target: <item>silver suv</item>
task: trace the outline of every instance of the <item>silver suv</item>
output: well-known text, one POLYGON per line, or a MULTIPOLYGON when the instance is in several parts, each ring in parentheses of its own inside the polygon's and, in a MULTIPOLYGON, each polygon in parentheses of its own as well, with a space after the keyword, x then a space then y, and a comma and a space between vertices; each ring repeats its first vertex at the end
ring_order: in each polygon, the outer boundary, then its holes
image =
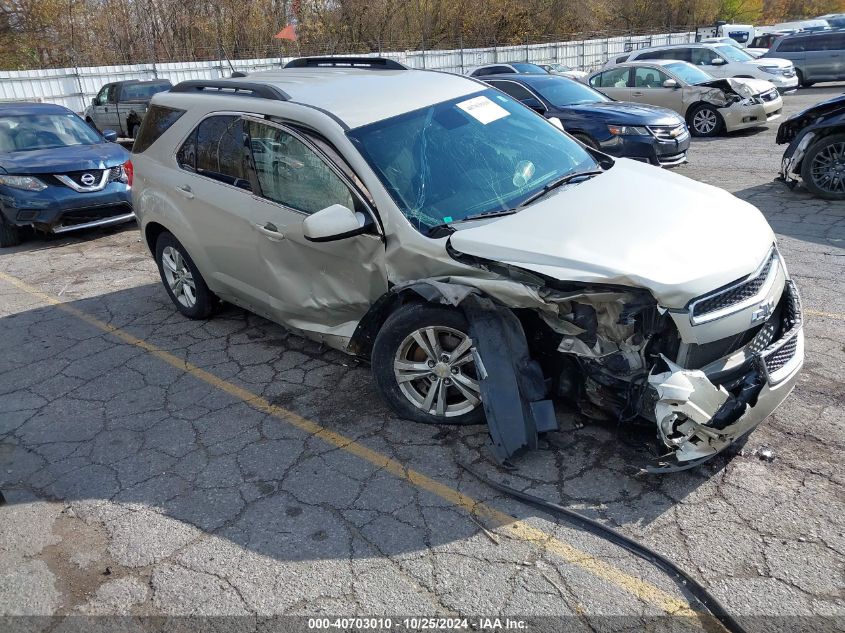
POLYGON ((157 262, 164 285, 178 310, 190 318, 208 318, 220 299, 242 306, 305 336, 370 360, 378 392, 400 416, 421 422, 465 424, 487 420, 495 453, 501 460, 536 445, 538 432, 556 429, 553 400, 568 400, 589 417, 651 424, 664 456, 655 470, 687 468, 709 458, 751 430, 788 396, 804 359, 800 304, 767 222, 756 208, 719 189, 627 159, 616 160, 582 145, 525 106, 476 80, 444 73, 412 70, 379 58, 305 58, 284 69, 231 80, 185 82, 155 97, 135 149, 133 198, 143 237, 157 262))

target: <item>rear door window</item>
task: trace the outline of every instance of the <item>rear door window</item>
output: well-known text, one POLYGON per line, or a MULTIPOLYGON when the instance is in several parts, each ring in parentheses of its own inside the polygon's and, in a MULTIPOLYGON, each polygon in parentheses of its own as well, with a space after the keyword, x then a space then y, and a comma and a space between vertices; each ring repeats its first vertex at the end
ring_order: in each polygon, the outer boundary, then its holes
POLYGON ((201 122, 184 143, 177 154, 177 160, 181 167, 213 179, 248 190, 251 189, 245 168, 246 152, 243 122, 239 117, 230 115, 210 116, 201 122))
POLYGON ((623 88, 628 86, 629 79, 631 72, 629 67, 606 70, 600 75, 598 83, 594 84, 596 87, 611 88, 623 88))
POLYGON ((781 40, 776 46, 776 52, 792 53, 793 52, 801 52, 805 51, 805 45, 810 38, 802 38, 792 38, 781 40))
POLYGON ((141 153, 147 149, 167 130, 184 114, 185 110, 156 105, 152 105, 143 118, 139 132, 132 149, 133 153, 141 153))

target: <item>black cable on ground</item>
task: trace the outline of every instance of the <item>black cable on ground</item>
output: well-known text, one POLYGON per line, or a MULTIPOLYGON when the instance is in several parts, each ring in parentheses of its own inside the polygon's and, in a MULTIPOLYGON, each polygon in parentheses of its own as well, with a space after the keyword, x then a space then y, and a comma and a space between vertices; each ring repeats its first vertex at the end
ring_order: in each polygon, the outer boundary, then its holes
POLYGON ((691 593, 705 609, 731 633, 747 633, 743 627, 707 589, 689 574, 667 558, 642 544, 601 523, 562 506, 516 489, 491 479, 459 461, 458 465, 480 481, 502 493, 556 515, 565 517, 589 532, 605 539, 625 549, 636 556, 651 563, 669 575, 677 584, 691 593))

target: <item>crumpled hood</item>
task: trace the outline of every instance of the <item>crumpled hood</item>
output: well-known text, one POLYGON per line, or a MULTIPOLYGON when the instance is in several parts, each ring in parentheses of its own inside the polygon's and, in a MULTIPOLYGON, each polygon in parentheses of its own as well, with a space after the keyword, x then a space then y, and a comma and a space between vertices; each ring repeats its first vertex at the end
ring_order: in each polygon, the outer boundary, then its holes
POLYGON ((118 143, 105 142, 94 145, 79 145, 37 150, 0 153, 0 169, 9 174, 31 174, 62 173, 86 170, 103 169, 120 165, 129 160, 129 153, 118 143))
POLYGON ((699 87, 710 87, 724 90, 729 89, 744 97, 752 97, 769 91, 775 88, 774 84, 768 81, 759 79, 737 78, 725 78, 694 84, 699 87))
POLYGON ((557 190, 515 214, 457 230, 450 238, 452 247, 459 252, 524 268, 559 280, 613 284, 647 288, 664 307, 683 308, 690 300, 757 270, 774 241, 774 234, 761 213, 755 207, 718 188, 635 161, 620 158, 608 172, 581 183, 557 190))

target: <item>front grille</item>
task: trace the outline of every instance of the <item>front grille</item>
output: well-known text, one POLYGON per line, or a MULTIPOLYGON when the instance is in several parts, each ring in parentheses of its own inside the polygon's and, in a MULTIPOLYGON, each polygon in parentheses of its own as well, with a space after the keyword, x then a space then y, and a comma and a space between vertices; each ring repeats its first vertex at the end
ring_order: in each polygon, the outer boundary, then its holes
POLYGON ((127 214, 131 212, 131 206, 124 204, 117 205, 109 205, 69 211, 62 214, 61 221, 61 226, 72 226, 78 224, 82 224, 98 220, 127 214))
MULTIPOLYGON (((683 363, 685 368, 692 369, 700 369, 713 362, 729 355, 747 345, 751 348, 758 337, 759 330, 751 329, 736 335, 704 344, 690 344, 687 349, 685 358, 683 363)), ((772 326, 776 328, 776 323, 772 326)))
POLYGON ((683 137, 687 130, 685 124, 677 124, 679 125, 659 126, 648 126, 649 131, 659 140, 666 141, 676 140, 683 137))
POLYGON ((749 278, 734 284, 707 297, 693 302, 692 307, 692 314, 693 318, 699 317, 735 306, 752 299, 759 294, 766 282, 773 267, 776 263, 778 258, 776 250, 773 249, 762 267, 749 278))
POLYGON ((772 374, 781 369, 793 358, 796 352, 798 337, 794 336, 773 352, 763 358, 767 373, 772 374))
POLYGON ((70 179, 80 187, 88 187, 96 185, 101 182, 104 170, 86 170, 80 171, 68 172, 63 175, 70 179), (94 178, 93 182, 83 182, 83 178, 86 174, 94 178))
POLYGON ((786 286, 786 298, 781 316, 781 335, 779 339, 761 351, 759 357, 761 367, 769 382, 774 383, 784 378, 784 376, 773 376, 787 365, 795 356, 797 351, 799 334, 803 326, 803 321, 800 298, 795 283, 788 279, 786 286))

